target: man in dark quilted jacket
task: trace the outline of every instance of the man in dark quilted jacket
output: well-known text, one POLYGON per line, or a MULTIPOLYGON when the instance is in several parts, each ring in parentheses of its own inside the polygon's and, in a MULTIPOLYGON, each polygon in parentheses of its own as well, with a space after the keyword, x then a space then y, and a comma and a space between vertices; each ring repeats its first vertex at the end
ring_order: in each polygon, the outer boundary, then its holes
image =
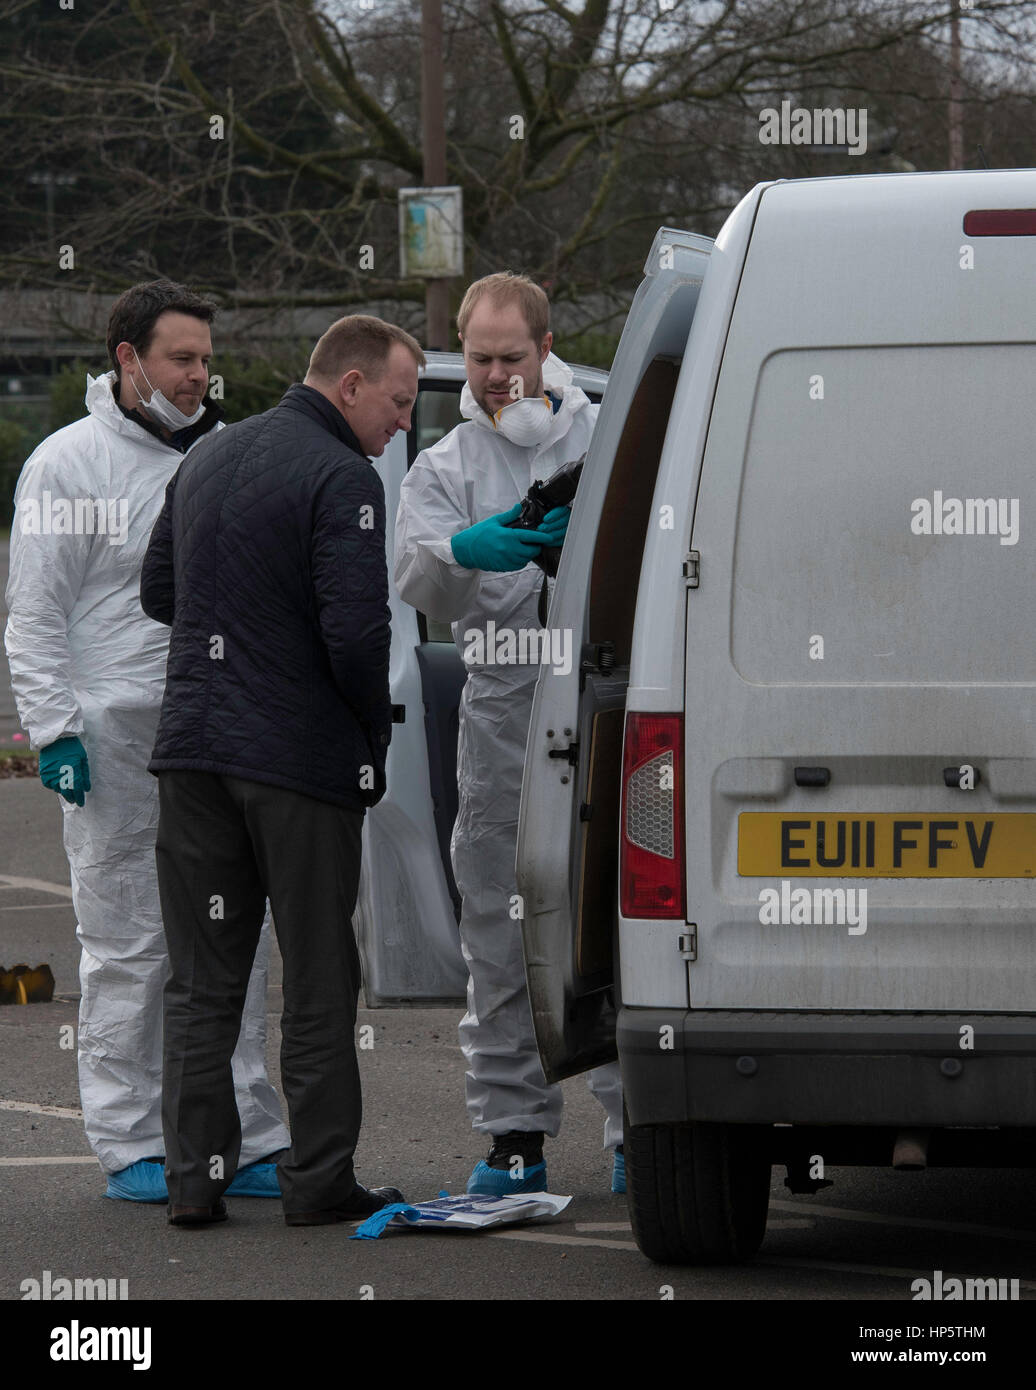
POLYGON ((165 992, 163 1106, 170 1222, 183 1226, 225 1219, 223 1195, 237 1168, 241 1137, 230 1068, 251 964, 268 897, 284 962, 282 1073, 293 1145, 277 1166, 287 1224, 293 1226, 356 1220, 401 1197, 394 1188, 364 1189, 355 1180, 352 1163, 362 1115, 354 1037, 360 973, 351 920, 358 887, 363 815, 382 796, 391 722, 384 490, 370 459, 379 456, 397 429, 409 429, 423 352, 410 334, 377 318, 353 314, 334 323, 316 345, 304 383, 292 386, 274 409, 228 427, 188 456, 171 482, 143 564, 140 601, 148 616, 172 626, 165 693, 150 771, 159 776, 158 878, 172 973, 165 992))

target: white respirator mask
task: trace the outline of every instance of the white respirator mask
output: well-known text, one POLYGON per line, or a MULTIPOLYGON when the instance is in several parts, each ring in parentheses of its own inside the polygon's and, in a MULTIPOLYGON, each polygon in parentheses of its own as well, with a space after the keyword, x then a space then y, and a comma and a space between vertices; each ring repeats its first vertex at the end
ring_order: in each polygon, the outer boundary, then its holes
POLYGON ((522 447, 528 447, 540 443, 549 432, 553 419, 553 407, 546 395, 520 399, 503 407, 492 415, 493 424, 505 438, 522 447))
POLYGON ((144 380, 152 392, 150 401, 145 402, 137 390, 139 405, 157 422, 164 425, 172 431, 178 431, 189 427, 201 419, 206 409, 204 399, 192 415, 187 416, 168 400, 161 391, 155 389, 144 372, 139 357, 134 348, 134 355, 144 380))

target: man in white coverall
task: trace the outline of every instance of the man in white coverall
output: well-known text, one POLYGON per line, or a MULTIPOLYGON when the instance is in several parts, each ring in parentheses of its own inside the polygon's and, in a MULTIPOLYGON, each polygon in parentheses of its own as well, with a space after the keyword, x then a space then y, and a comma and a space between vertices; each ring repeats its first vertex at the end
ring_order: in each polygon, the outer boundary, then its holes
MULTIPOLYGON (((45 439, 25 464, 17 486, 11 540, 6 646, 20 719, 40 757, 40 778, 63 797, 64 833, 82 953, 78 1053, 80 1089, 87 1137, 108 1178, 107 1196, 150 1203, 167 1200, 161 1115, 163 989, 169 970, 154 862, 159 790, 148 770, 162 700, 169 629, 143 614, 139 595, 142 560, 169 481, 187 451, 220 425, 220 409, 206 398, 214 306, 182 286, 163 279, 128 289, 112 306, 107 347, 115 370, 87 383, 87 416, 45 439)), ((242 1195, 280 1197, 273 1158, 291 1143, 265 1065, 266 929, 257 954, 233 1067, 243 1135, 242 1162, 230 1191, 242 1195)))
MULTIPOLYGON (((508 528, 530 486, 586 452, 598 409, 572 382, 572 372, 550 352, 549 307, 545 293, 527 277, 506 273, 488 276, 469 287, 457 316, 467 372, 460 408, 467 421, 419 455, 402 486, 396 531, 395 578, 401 597, 433 619, 450 623, 469 670, 460 703, 457 773, 458 809, 451 845, 454 873, 462 898, 461 945, 469 970, 467 1011, 460 1025, 461 1046, 468 1063, 465 1093, 474 1128, 492 1137, 492 1148, 470 1176, 467 1192, 498 1195, 548 1190, 542 1138, 559 1132, 562 1090, 545 1082, 537 1050, 526 986, 519 922, 511 917, 522 770, 538 664, 493 664, 496 643, 483 641, 484 663, 472 658, 481 645, 471 637, 493 621, 496 633, 542 628, 537 609, 544 572, 532 563, 544 544, 561 545, 569 509, 556 508, 533 533, 508 528)), ((606 1108, 605 1147, 616 1149, 611 1187, 624 1192, 621 1085, 617 1063, 592 1071, 589 1083, 606 1108)))

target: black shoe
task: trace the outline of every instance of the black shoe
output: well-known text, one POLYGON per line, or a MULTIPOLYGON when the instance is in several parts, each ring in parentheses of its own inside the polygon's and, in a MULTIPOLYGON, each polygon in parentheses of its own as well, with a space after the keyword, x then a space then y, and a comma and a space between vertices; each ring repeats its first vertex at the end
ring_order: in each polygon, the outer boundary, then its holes
POLYGON ((514 1131, 493 1137, 493 1143, 486 1160, 487 1166, 499 1170, 510 1169, 516 1157, 520 1157, 525 1169, 531 1168, 543 1162, 543 1132, 514 1131))
POLYGON ((387 1205, 406 1202, 403 1194, 394 1187, 366 1189, 357 1184, 347 1201, 333 1208, 299 1212, 285 1212, 285 1223, 290 1226, 310 1226, 349 1221, 361 1221, 387 1205))
POLYGON ((220 1199, 210 1207, 203 1207, 172 1204, 168 1206, 168 1223, 180 1226, 193 1226, 209 1224, 226 1220, 228 1214, 226 1204, 220 1199))

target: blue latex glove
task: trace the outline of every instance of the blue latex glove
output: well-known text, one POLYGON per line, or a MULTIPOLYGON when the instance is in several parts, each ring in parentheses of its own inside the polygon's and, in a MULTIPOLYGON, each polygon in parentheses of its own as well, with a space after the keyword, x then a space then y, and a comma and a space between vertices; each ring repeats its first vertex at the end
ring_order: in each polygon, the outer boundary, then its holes
POLYGON ((571 516, 571 508, 566 505, 552 509, 546 514, 540 525, 539 531, 549 533, 553 538, 549 544, 555 547, 562 547, 564 539, 571 516))
POLYGON ((451 546, 456 562, 465 568, 496 572, 507 572, 519 570, 535 559, 544 545, 556 544, 551 531, 511 529, 506 525, 520 515, 521 505, 517 504, 506 512, 494 515, 451 537, 451 546))
POLYGON ((74 736, 66 736, 42 749, 39 754, 39 774, 44 785, 80 807, 84 805, 85 795, 91 787, 87 754, 79 738, 74 736))

